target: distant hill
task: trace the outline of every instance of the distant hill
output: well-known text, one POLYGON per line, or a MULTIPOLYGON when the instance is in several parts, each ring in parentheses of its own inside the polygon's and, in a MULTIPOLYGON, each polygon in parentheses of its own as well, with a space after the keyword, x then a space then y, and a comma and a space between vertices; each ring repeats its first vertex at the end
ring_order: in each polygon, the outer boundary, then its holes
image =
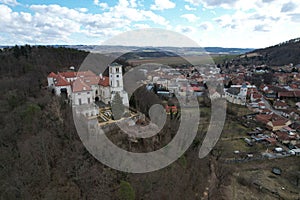
POLYGON ((175 57, 179 56, 174 53, 168 51, 164 51, 159 49, 151 48, 142 48, 140 49, 134 50, 121 56, 121 57, 125 58, 125 60, 133 59, 148 58, 152 58, 169 57, 175 57))
POLYGON ((262 49, 258 49, 244 55, 240 56, 241 60, 239 61, 241 62, 249 64, 265 64, 271 66, 276 66, 287 65, 291 63, 295 64, 296 65, 300 64, 300 38, 296 38, 273 46, 262 49))
MULTIPOLYGON (((72 48, 91 52, 97 52, 105 54, 112 54, 117 53, 121 55, 125 53, 135 52, 143 50, 145 53, 147 50, 158 50, 166 52, 170 52, 174 53, 172 54, 166 55, 169 56, 174 56, 173 54, 176 54, 176 56, 191 55, 197 55, 205 53, 214 54, 228 54, 233 55, 231 54, 238 55, 243 54, 255 50, 252 48, 234 48, 212 47, 159 47, 148 47, 126 46, 119 46, 99 45, 51 45, 51 47, 59 48, 60 47, 72 48)), ((160 58, 163 55, 159 55, 160 58)), ((150 51, 148 51, 148 56, 149 54, 150 51)))

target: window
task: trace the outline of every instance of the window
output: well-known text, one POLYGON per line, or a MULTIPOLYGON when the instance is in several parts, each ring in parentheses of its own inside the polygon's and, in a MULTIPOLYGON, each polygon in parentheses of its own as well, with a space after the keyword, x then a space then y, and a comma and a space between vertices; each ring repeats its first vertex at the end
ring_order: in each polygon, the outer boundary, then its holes
POLYGON ((78 95, 81 95, 81 93, 78 93, 78 95))
POLYGON ((86 99, 88 100, 88 104, 90 104, 90 98, 86 99))
POLYGON ((117 87, 121 86, 120 85, 120 81, 118 79, 117 81, 117 87))
POLYGON ((98 95, 98 90, 96 90, 95 94, 98 95))
POLYGON ((87 94, 90 94, 90 92, 87 92, 87 94))
POLYGON ((78 102, 78 104, 81 105, 82 103, 81 99, 79 97, 78 102))
POLYGON ((119 73, 119 68, 116 68, 116 72, 119 73))

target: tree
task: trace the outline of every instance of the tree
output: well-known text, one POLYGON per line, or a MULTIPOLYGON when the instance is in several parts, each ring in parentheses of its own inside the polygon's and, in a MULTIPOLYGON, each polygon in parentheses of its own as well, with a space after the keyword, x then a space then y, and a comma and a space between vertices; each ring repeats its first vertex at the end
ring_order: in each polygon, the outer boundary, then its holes
POLYGON ((118 191, 119 198, 122 200, 134 200, 135 198, 135 194, 134 190, 130 184, 131 183, 129 183, 125 181, 121 181, 119 190, 118 191))
POLYGON ((114 120, 118 120, 122 118, 123 114, 124 114, 125 108, 123 104, 122 98, 118 92, 114 95, 111 105, 112 109, 113 117, 114 120))

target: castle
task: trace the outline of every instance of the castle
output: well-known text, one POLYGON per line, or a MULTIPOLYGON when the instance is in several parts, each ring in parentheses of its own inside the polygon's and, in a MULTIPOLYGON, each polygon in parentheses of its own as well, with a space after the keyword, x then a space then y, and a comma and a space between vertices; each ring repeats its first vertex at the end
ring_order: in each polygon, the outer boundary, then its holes
POLYGON ((122 69, 122 65, 116 64, 118 63, 114 63, 108 66, 109 70, 109 76, 97 75, 93 72, 89 70, 76 72, 73 71, 57 73, 52 72, 48 75, 47 79, 48 83, 48 88, 52 90, 56 95, 61 96, 63 95, 71 101, 73 106, 80 108, 85 115, 90 116, 95 116, 99 112, 95 103, 99 101, 109 105, 112 101, 116 93, 119 93, 122 99, 123 104, 128 107, 129 105, 128 95, 126 91, 124 91, 123 78, 122 69))

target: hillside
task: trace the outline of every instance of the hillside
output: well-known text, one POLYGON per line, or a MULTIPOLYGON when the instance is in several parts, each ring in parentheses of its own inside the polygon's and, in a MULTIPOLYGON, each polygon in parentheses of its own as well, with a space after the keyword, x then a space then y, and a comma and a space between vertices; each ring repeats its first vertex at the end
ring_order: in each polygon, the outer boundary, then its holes
MULTIPOLYGON (((71 107, 61 99, 45 89, 47 73, 51 71, 62 71, 71 66, 78 68, 86 56, 87 52, 64 48, 18 46, 0 51, 0 82, 1 86, 0 107, 0 175, 1 182, 0 187, 1 199, 122 199, 133 200, 134 195, 138 199, 176 199, 193 198, 195 193, 202 194, 206 187, 209 174, 209 159, 197 160, 197 148, 190 149, 187 155, 167 168, 156 172, 145 174, 129 174, 117 171, 105 166, 88 153, 77 134, 74 124, 71 107)), ((109 133, 119 142, 128 143, 127 137, 118 137, 119 130, 109 133)), ((151 151, 154 145, 145 143, 141 147, 151 151)), ((166 141, 173 127, 166 132, 166 141)), ((177 122, 173 121, 170 126, 174 127, 177 122)))
POLYGON ((296 65, 300 64, 300 38, 296 38, 298 39, 293 39, 273 46, 262 49, 255 50, 240 57, 241 59, 242 60, 237 60, 238 62, 242 62, 249 65, 254 64, 258 65, 263 64, 265 64, 271 66, 276 66, 287 65, 291 63, 295 64, 296 65))
MULTIPOLYGON (((211 153, 205 159, 198 159, 198 152, 202 140, 205 135, 210 117, 210 108, 204 100, 200 101, 201 110, 198 134, 191 146, 180 159, 163 169, 154 172, 143 174, 133 174, 117 171, 106 166, 96 160, 85 148, 77 134, 74 124, 71 107, 63 99, 52 94, 45 88, 47 74, 51 71, 64 71, 71 65, 78 69, 88 52, 65 48, 17 46, 0 51, 0 90, 2 94, 0 100, 0 199, 103 199, 107 200, 162 199, 217 199, 274 199, 272 191, 265 191, 252 185, 254 175, 258 174, 261 180, 267 180, 267 185, 281 181, 291 187, 286 193, 293 187, 289 182, 294 180, 295 172, 299 171, 299 159, 291 158, 289 162, 276 161, 276 166, 281 167, 285 173, 280 177, 270 177, 270 170, 275 161, 253 162, 241 163, 240 165, 228 164, 223 160, 229 155, 233 155, 234 146, 228 142, 227 138, 248 131, 238 125, 239 119, 237 113, 240 108, 234 107, 229 114, 220 140, 211 153), (266 173, 261 175, 262 171, 266 173)), ((141 139, 131 146, 126 136, 119 129, 109 133, 111 141, 125 149, 129 146, 134 151, 149 152, 171 140, 180 122, 179 119, 168 119, 167 124, 158 136, 163 139, 151 141, 141 139)), ((135 94, 137 99, 151 99, 148 91, 144 90, 135 94)), ((140 106, 146 109, 150 106, 141 101, 140 106)), ((242 140, 236 144, 244 144, 242 140)))

